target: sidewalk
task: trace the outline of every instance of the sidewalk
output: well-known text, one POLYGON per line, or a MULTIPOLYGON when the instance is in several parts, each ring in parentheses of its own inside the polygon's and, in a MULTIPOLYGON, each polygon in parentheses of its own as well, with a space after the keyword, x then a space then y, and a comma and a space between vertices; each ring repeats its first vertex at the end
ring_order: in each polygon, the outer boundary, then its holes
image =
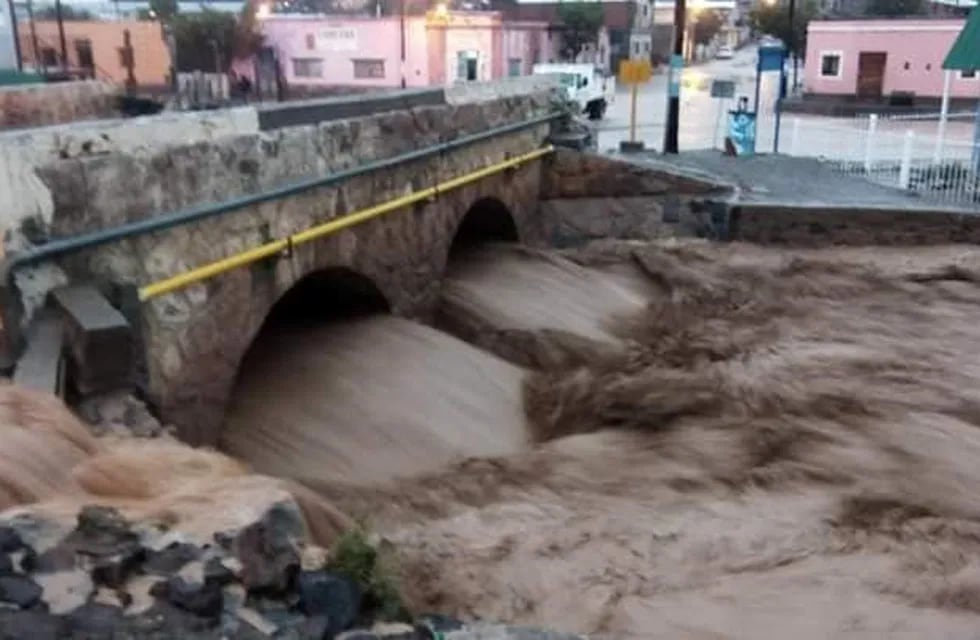
POLYGON ((840 175, 816 159, 767 154, 745 157, 729 157, 718 151, 706 150, 667 156, 654 152, 618 155, 624 160, 650 166, 688 173, 695 177, 709 178, 729 184, 737 188, 737 202, 756 204, 773 204, 806 207, 857 207, 915 209, 960 212, 976 214, 980 212, 966 204, 959 206, 934 200, 918 194, 875 184, 862 178, 840 175))

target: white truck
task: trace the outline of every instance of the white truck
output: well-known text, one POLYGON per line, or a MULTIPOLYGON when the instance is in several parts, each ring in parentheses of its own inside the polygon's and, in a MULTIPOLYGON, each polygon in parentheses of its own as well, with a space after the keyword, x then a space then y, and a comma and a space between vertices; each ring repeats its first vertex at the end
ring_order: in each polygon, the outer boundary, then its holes
POLYGON ((536 75, 555 75, 559 76, 559 82, 569 100, 578 104, 582 113, 588 114, 589 119, 598 120, 602 118, 609 104, 611 104, 615 95, 615 79, 605 75, 602 70, 592 64, 564 63, 549 63, 545 64, 534 64, 532 72, 536 75))

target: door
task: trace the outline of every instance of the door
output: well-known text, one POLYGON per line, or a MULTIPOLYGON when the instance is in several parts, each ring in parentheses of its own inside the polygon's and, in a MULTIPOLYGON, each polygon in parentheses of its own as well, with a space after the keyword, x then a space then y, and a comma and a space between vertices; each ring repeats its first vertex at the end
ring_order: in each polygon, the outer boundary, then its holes
POLYGON ((880 99, 883 94, 884 79, 887 59, 887 52, 861 52, 859 56, 857 86, 857 94, 859 98, 872 99, 880 99))

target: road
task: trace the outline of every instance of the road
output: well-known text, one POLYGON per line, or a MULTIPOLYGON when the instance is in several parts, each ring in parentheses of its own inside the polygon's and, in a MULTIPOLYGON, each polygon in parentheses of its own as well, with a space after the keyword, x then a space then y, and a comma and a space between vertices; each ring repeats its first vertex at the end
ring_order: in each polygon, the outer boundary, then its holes
MULTIPOLYGON (((736 81, 736 96, 747 96, 751 107, 754 100, 756 46, 748 46, 736 52, 732 60, 716 60, 693 66, 685 71, 685 84, 681 93, 681 122, 678 142, 682 151, 722 147, 726 111, 736 105, 734 100, 719 101, 710 97, 709 88, 712 79, 728 79, 736 81)), ((835 118, 787 115, 783 117, 780 151, 815 157, 862 160, 867 152, 868 118, 835 118)), ((875 159, 900 159, 904 148, 906 131, 914 131, 912 146, 914 158, 932 157, 936 147, 936 125, 934 121, 879 121, 872 146, 875 159)), ((637 138, 653 149, 662 150, 667 106, 667 73, 659 73, 640 89, 637 102, 637 138)), ((600 125, 599 149, 603 151, 618 148, 620 141, 629 138, 630 92, 622 86, 600 125)), ((774 109, 778 83, 777 73, 765 73, 760 92, 761 109, 757 128, 758 151, 772 151, 775 119, 774 109)), ((942 151, 943 157, 970 157, 973 128, 972 117, 950 121, 942 151)))

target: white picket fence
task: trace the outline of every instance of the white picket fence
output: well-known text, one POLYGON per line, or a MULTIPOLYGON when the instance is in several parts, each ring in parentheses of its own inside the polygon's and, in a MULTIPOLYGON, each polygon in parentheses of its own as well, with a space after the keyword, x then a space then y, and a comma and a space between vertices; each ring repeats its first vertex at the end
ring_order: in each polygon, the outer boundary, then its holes
POLYGON ((880 118, 874 114, 865 118, 828 123, 825 119, 785 118, 779 151, 788 155, 818 158, 842 173, 866 178, 880 184, 913 191, 931 199, 960 204, 980 204, 980 175, 975 168, 979 151, 972 142, 973 114, 965 114, 951 119, 941 135, 936 120, 923 117, 880 118))

